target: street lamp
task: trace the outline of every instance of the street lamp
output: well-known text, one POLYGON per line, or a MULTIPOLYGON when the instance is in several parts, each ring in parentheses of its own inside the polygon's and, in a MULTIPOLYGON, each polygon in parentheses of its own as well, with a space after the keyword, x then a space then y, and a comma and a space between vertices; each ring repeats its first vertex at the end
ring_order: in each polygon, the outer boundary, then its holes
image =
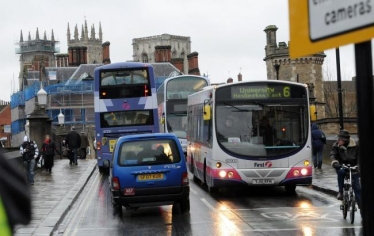
POLYGON ((65 117, 62 113, 61 109, 60 108, 60 112, 58 116, 58 122, 59 126, 56 131, 56 135, 60 138, 59 142, 60 158, 61 160, 63 157, 63 147, 62 149, 64 137, 66 136, 67 132, 65 130, 64 125, 65 121, 65 117))
POLYGON ((40 82, 41 84, 40 89, 37 93, 38 103, 41 108, 45 108, 47 104, 47 95, 48 95, 46 91, 43 88, 42 82, 40 82))
POLYGON ((65 117, 62 113, 61 108, 60 110, 60 114, 58 116, 58 122, 60 126, 63 126, 65 121, 65 117))

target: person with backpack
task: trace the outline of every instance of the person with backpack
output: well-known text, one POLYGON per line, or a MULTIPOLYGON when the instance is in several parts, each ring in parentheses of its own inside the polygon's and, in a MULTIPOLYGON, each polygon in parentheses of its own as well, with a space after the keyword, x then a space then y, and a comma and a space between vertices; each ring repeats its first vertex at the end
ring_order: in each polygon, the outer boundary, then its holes
POLYGON ((20 147, 20 152, 22 156, 23 159, 23 163, 27 173, 27 178, 28 182, 30 185, 34 185, 34 176, 35 160, 38 156, 39 155, 39 151, 37 145, 34 141, 29 141, 28 137, 24 136, 23 142, 21 146, 20 147))
POLYGON ((322 165, 322 155, 324 146, 326 143, 326 138, 325 134, 321 131, 315 123, 313 123, 311 128, 312 144, 312 153, 314 168, 316 168, 321 169, 322 165))
POLYGON ((55 151, 58 152, 58 151, 54 142, 51 140, 50 135, 46 134, 45 139, 43 142, 42 147, 42 153, 44 160, 44 167, 45 165, 46 172, 52 173, 52 168, 54 164, 54 159, 55 151))

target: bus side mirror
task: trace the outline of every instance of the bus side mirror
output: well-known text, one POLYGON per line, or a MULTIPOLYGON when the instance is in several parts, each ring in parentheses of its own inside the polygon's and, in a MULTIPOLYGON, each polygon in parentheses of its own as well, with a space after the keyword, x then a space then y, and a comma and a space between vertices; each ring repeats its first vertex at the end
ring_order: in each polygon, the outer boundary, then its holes
POLYGON ((210 120, 211 118, 211 108, 209 104, 205 105, 204 104, 203 115, 203 119, 206 120, 210 120))
POLYGON ((316 105, 310 105, 310 117, 311 121, 315 121, 317 120, 317 116, 316 105))

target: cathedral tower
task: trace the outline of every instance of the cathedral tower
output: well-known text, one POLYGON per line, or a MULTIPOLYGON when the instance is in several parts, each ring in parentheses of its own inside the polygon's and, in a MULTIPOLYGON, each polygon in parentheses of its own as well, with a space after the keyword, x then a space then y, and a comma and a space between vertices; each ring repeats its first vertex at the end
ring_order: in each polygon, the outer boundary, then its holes
POLYGON ((109 58, 109 47, 110 43, 106 41, 103 45, 102 38, 102 32, 101 23, 99 23, 99 27, 98 38, 96 38, 96 30, 94 25, 90 26, 90 33, 88 29, 87 21, 85 19, 84 25, 81 26, 81 35, 78 34, 78 26, 75 24, 73 38, 72 37, 69 22, 67 29, 67 42, 69 54, 69 65, 76 66, 83 64, 97 64, 102 63, 104 58, 109 58))
POLYGON ((16 49, 16 54, 20 54, 20 66, 19 85, 19 89, 22 90, 28 83, 28 79, 30 79, 30 75, 33 74, 33 79, 45 81, 42 70, 46 67, 51 67, 56 66, 56 62, 55 53, 59 53, 59 47, 56 46, 59 45, 59 41, 55 41, 53 29, 51 33, 50 39, 49 40, 45 31, 41 40, 41 36, 40 38, 38 27, 35 34, 35 38, 32 38, 30 32, 29 32, 27 41, 24 41, 23 37, 23 33, 21 29, 19 42, 15 43, 19 46, 16 49))

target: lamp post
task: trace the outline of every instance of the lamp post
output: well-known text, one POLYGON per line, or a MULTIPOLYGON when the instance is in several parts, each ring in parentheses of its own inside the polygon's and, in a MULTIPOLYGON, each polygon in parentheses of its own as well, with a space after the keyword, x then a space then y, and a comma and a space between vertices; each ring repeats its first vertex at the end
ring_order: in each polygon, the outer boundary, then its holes
POLYGON ((45 109, 45 108, 47 104, 47 95, 48 95, 46 91, 43 89, 43 85, 41 81, 40 84, 40 89, 37 93, 38 103, 40 106, 40 107, 45 109))
POLYGON ((63 114, 61 109, 60 108, 60 112, 58 116, 58 123, 59 125, 56 131, 56 136, 59 137, 59 141, 60 159, 64 158, 63 157, 62 155, 63 153, 62 148, 62 144, 64 139, 67 134, 67 133, 64 126, 65 120, 65 116, 63 114))
POLYGON ((40 81, 41 84, 40 89, 37 93, 37 102, 35 102, 35 106, 34 110, 29 116, 27 119, 29 122, 29 139, 35 141, 40 148, 43 141, 46 134, 51 134, 51 123, 52 123, 49 117, 46 113, 47 98, 48 94, 47 93, 43 88, 42 82, 40 81))
POLYGON ((29 120, 27 120, 25 126, 25 135, 29 138, 30 129, 30 125, 29 120))

